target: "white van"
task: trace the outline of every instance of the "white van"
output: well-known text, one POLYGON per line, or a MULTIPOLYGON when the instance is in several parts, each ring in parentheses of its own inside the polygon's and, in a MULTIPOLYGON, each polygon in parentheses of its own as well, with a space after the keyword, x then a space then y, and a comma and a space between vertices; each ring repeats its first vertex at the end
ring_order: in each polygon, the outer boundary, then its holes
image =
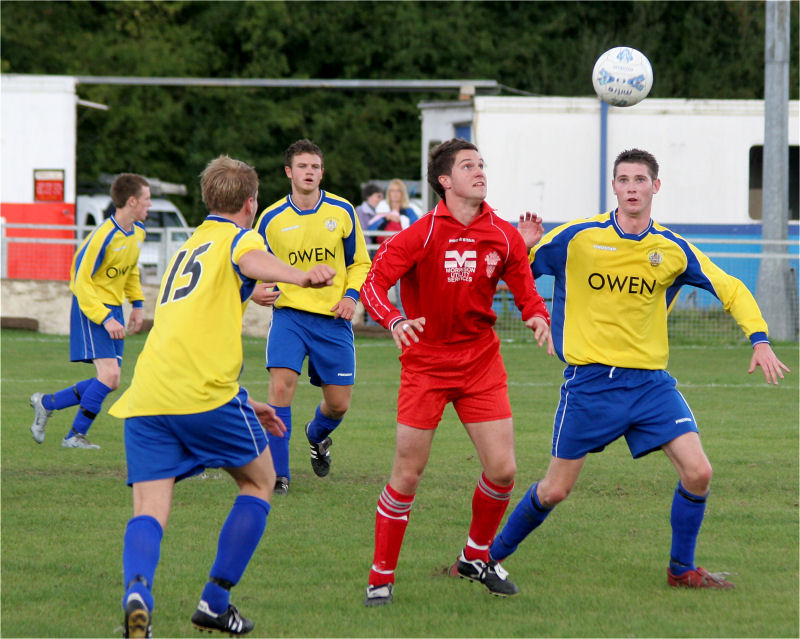
MULTIPOLYGON (((147 231, 145 243, 141 248, 139 264, 142 281, 146 283, 159 283, 168 259, 177 247, 189 237, 191 230, 179 209, 169 199, 153 197, 145 224, 147 231)), ((85 237, 98 225, 116 211, 109 194, 87 194, 77 196, 76 209, 76 224, 79 228, 79 237, 85 237)))

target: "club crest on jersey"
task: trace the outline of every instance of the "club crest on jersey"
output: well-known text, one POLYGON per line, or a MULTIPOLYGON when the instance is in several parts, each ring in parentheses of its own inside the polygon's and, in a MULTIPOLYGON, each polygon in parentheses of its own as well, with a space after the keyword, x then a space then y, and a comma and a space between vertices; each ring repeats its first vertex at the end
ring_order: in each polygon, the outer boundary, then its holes
POLYGON ((655 250, 648 254, 648 260, 651 266, 656 267, 660 265, 663 261, 663 257, 659 251, 655 250))
POLYGON ((328 230, 332 232, 336 230, 337 226, 337 222, 334 218, 330 217, 325 220, 325 226, 328 230))
POLYGON ((448 282, 468 281, 472 281, 477 265, 477 252, 474 250, 468 250, 461 252, 454 250, 449 250, 445 252, 444 263, 444 267, 448 275, 448 282))
POLYGON ((500 261, 501 257, 495 250, 490 253, 484 257, 486 264, 486 271, 487 277, 492 277, 495 270, 500 261))

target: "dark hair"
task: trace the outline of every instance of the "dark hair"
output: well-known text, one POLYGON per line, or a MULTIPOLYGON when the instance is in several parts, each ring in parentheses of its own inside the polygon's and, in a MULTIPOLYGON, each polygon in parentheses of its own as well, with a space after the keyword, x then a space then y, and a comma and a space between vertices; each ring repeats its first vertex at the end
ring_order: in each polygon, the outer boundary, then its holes
POLYGON ((617 170, 617 166, 621 163, 634 163, 645 164, 649 170, 652 180, 658 179, 659 167, 658 163, 653 155, 646 151, 638 149, 630 149, 620 153, 615 160, 613 168, 613 177, 616 178, 617 170))
POLYGON ((258 177, 254 168, 239 160, 233 159, 226 155, 222 155, 208 163, 201 175, 201 183, 202 199, 209 211, 226 214, 235 214, 241 210, 248 198, 257 196, 258 188, 258 177))
POLYGON ((458 152, 464 150, 478 150, 476 146, 470 142, 459 138, 455 138, 437 145, 430 151, 429 156, 427 174, 427 180, 429 184, 443 200, 445 196, 445 190, 439 182, 439 177, 443 175, 450 175, 455 161, 455 157, 458 152))
POLYGON ((314 154, 319 156, 322 164, 324 168, 324 160, 322 150, 314 143, 307 139, 300 139, 292 144, 286 149, 284 165, 288 167, 292 166, 293 156, 305 153, 314 154))
POLYGON ((382 189, 374 183, 367 183, 362 189, 362 197, 365 201, 367 199, 376 193, 382 193, 382 189))
POLYGON ((110 188, 110 194, 112 202, 117 210, 124 207, 130 197, 138 198, 144 187, 149 187, 149 184, 145 178, 140 175, 131 173, 120 173, 114 180, 110 188))

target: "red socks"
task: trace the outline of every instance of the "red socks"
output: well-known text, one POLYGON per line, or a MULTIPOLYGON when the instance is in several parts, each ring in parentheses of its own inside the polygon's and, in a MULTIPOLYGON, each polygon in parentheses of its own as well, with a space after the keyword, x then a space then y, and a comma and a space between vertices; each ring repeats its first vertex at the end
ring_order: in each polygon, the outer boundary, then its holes
POLYGON ((482 474, 474 493, 472 504, 472 520, 470 525, 469 536, 464 551, 465 558, 469 560, 479 559, 489 562, 489 548, 493 540, 510 500, 513 484, 506 486, 500 486, 491 482, 482 474))
POLYGON ((396 491, 387 484, 380 496, 377 507, 375 527, 375 543, 373 563, 369 576, 369 584, 374 586, 389 583, 394 583, 394 573, 397 563, 405 531, 408 524, 408 518, 414 499, 414 495, 404 495, 396 491))

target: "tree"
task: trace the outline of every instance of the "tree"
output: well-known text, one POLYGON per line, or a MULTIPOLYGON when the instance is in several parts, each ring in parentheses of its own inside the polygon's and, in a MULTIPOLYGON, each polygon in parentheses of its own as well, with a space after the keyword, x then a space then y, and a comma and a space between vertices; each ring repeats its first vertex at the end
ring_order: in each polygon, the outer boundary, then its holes
MULTIPOLYGON (((516 89, 542 95, 591 95, 590 71, 598 54, 623 42, 647 53, 655 70, 654 97, 762 99, 763 95, 764 2, 427 2, 175 2, 4 2, 1 30, 2 71, 17 73, 175 77, 399 79, 489 78, 516 89)), ((347 91, 140 87, 80 84, 80 96, 111 106, 108 112, 80 110, 78 125, 78 180, 93 180, 101 172, 133 171, 188 185, 189 222, 197 224, 204 216, 197 176, 209 160, 223 152, 255 164, 261 178, 261 205, 267 205, 289 190, 281 167, 284 149, 300 136, 314 139, 325 151, 326 175, 323 186, 354 201, 359 199, 360 184, 373 178, 419 179, 420 131, 417 104, 423 100, 453 98, 445 95, 347 91)), ((792 38, 791 97, 798 99, 798 38, 792 38)), ((799 3, 791 3, 791 29, 797 34, 799 3)))

